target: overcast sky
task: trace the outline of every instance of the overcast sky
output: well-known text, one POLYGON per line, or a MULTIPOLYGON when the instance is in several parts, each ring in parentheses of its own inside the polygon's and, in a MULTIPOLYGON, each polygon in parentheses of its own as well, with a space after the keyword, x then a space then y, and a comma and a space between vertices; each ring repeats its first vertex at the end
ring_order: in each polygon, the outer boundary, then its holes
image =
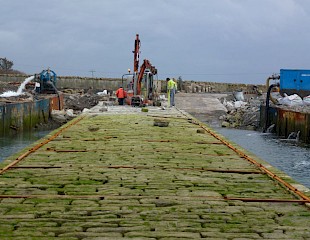
POLYGON ((92 69, 95 77, 111 77, 120 78, 129 68, 133 70, 133 55, 134 43, 136 32, 140 35, 141 44, 140 65, 143 59, 148 59, 158 69, 159 79, 182 76, 182 80, 247 83, 265 83, 265 79, 273 73, 278 73, 281 68, 310 69, 310 0, 304 0, 111 0, 0 0, 0 57, 6 57, 14 62, 13 68, 29 74, 38 73, 49 67, 61 76, 92 76, 92 69))

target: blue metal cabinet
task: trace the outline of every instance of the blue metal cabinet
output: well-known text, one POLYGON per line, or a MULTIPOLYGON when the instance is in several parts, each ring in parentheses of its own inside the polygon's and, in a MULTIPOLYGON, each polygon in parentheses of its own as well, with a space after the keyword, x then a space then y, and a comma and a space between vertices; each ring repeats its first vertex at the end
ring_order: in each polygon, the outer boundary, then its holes
POLYGON ((280 72, 280 88, 284 90, 285 89, 295 89, 299 91, 300 90, 310 90, 310 70, 295 70, 285 69, 281 69, 280 72))

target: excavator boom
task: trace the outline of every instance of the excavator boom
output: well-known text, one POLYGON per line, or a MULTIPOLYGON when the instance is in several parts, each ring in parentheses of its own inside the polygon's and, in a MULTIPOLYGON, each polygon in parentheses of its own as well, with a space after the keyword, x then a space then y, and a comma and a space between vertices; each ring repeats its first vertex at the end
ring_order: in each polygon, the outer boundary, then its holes
POLYGON ((131 75, 129 69, 129 74, 124 74, 123 77, 126 75, 127 79, 128 103, 134 106, 140 106, 143 104, 147 104, 151 102, 154 98, 155 92, 155 88, 153 82, 153 76, 157 74, 157 69, 151 64, 149 60, 144 59, 139 71, 139 58, 140 52, 141 42, 139 38, 139 34, 136 34, 134 45, 134 50, 132 51, 134 55, 134 70, 131 75))
POLYGON ((139 68, 139 59, 140 49, 141 43, 139 38, 139 34, 136 34, 136 37, 134 47, 134 52, 133 50, 134 56, 134 73, 137 73, 139 68))

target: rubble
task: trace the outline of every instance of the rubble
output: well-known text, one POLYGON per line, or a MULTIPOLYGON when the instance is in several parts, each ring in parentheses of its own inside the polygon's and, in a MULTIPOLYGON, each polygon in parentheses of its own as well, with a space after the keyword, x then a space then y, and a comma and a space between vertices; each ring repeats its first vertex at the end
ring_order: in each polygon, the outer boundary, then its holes
MULTIPOLYGON (((219 120, 222 120, 221 127, 234 128, 253 130, 257 130, 259 128, 260 110, 260 106, 263 101, 263 97, 257 97, 255 98, 251 98, 247 100, 243 101, 239 101, 234 98, 234 100, 227 100, 227 98, 220 99, 222 103, 227 109, 227 114, 220 116, 219 120)), ((239 95, 238 95, 238 99, 245 99, 239 95)))
POLYGON ((71 120, 77 116, 78 115, 74 114, 72 109, 69 109, 65 110, 52 110, 51 115, 52 120, 56 122, 56 123, 63 124, 71 120))
MULTIPOLYGON (((91 89, 87 89, 86 94, 84 89, 64 89, 60 91, 63 93, 64 103, 64 110, 53 110, 48 121, 44 123, 37 124, 35 128, 44 130, 45 129, 57 128, 67 122, 74 118, 78 115, 97 105, 102 100, 105 104, 103 105, 113 105, 114 102, 116 102, 116 97, 111 96, 111 92, 105 91, 97 93, 91 89)), ((11 103, 32 102, 42 97, 42 96, 34 91, 32 85, 29 86, 27 85, 21 95, 16 96, 4 97, 0 97, 0 105, 3 105, 11 103)), ((0 94, 11 91, 15 93, 21 84, 15 84, 0 82, 0 94)), ((106 107, 102 107, 101 111, 106 111, 106 107)))
MULTIPOLYGON (((220 117, 221 125, 223 127, 244 129, 255 130, 259 129, 260 109, 261 104, 265 105, 266 97, 262 95, 242 101, 238 100, 243 98, 238 94, 238 98, 234 93, 226 98, 221 99, 222 104, 227 108, 227 114, 220 117)), ((310 113, 310 96, 302 98, 296 94, 288 96, 285 93, 283 97, 279 92, 275 92, 271 94, 270 103, 269 103, 271 107, 276 107, 285 110, 304 113, 310 113)))
POLYGON ((310 113, 310 96, 306 96, 303 98, 296 94, 288 95, 285 92, 283 97, 279 92, 272 92, 270 96, 270 106, 272 107, 276 107, 285 110, 303 113, 310 113))
POLYGON ((116 97, 111 96, 111 94, 106 91, 101 92, 97 93, 88 92, 85 94, 78 92, 74 92, 68 93, 68 91, 64 91, 64 101, 65 109, 73 109, 75 113, 81 113, 85 108, 89 109, 95 106, 100 102, 98 101, 102 101, 106 103, 106 105, 110 105, 116 102, 116 97))
POLYGON ((99 95, 81 94, 70 94, 64 93, 64 104, 66 109, 72 109, 75 111, 80 111, 80 112, 85 108, 90 108, 98 104, 100 98, 99 95))

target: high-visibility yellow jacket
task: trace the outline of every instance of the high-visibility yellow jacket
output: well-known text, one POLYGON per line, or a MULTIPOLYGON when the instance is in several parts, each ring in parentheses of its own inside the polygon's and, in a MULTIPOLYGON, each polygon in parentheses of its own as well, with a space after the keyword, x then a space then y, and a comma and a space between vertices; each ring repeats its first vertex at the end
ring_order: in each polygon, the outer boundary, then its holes
POLYGON ((175 90, 179 89, 177 87, 177 83, 174 79, 175 89, 175 90))
POLYGON ((176 89, 176 85, 174 81, 171 79, 170 79, 167 84, 168 91, 169 90, 176 89))

